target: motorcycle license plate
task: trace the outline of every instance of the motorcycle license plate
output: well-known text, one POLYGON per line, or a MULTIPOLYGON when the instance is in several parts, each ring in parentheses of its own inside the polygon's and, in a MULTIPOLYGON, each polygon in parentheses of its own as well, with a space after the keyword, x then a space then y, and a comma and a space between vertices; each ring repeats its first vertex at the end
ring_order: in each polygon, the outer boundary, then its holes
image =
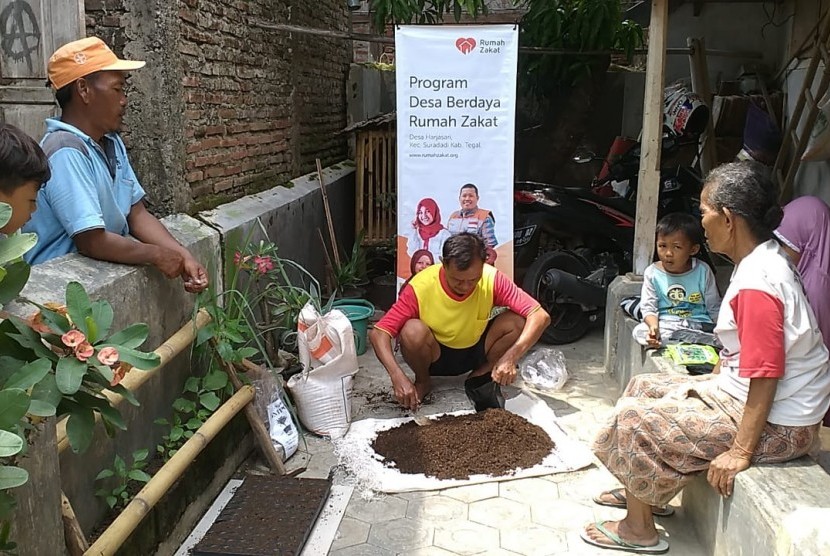
POLYGON ((537 225, 532 225, 519 228, 514 230, 514 244, 517 248, 525 245, 530 242, 532 238, 537 227, 537 225))

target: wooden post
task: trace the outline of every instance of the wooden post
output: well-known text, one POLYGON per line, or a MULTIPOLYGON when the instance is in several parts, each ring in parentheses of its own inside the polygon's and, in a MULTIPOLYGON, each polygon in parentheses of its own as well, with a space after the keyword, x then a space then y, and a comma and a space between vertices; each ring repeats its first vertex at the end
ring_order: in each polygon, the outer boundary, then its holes
POLYGON ((644 105, 644 117, 641 146, 641 154, 637 196, 633 261, 635 274, 642 275, 645 269, 652 261, 654 249, 656 220, 660 182, 660 171, 662 139, 664 82, 668 16, 668 0, 652 0, 644 105))
MULTIPOLYGON (((281 475, 285 475, 285 470, 282 460, 273 445, 268 432, 252 404, 247 404, 244 408, 244 413, 250 425, 262 453, 268 463, 272 473, 281 475)), ((243 387, 243 385, 237 374, 233 364, 223 361, 215 354, 216 360, 224 367, 228 376, 236 391, 240 391, 243 387)), ((215 350, 216 345, 215 340, 210 340, 215 350)))
POLYGON ((356 196, 355 203, 356 207, 355 234, 356 236, 364 226, 365 219, 364 215, 366 211, 366 194, 364 186, 365 178, 364 168, 365 160, 365 143, 364 132, 358 130, 355 136, 356 151, 355 156, 356 172, 355 176, 356 186, 356 196))
POLYGON ((66 546, 70 556, 81 556, 88 550, 89 546, 82 530, 80 526, 75 513, 68 498, 62 490, 61 495, 62 516, 66 546))
MULTIPOLYGON (((708 72, 708 68, 704 38, 690 38, 686 40, 691 52, 689 56, 692 87, 692 91, 700 96, 703 101, 709 107, 713 106, 708 72)), ((712 113, 710 109, 708 125, 706 129, 700 138, 701 146, 700 168, 704 177, 717 165, 716 139, 712 113)))

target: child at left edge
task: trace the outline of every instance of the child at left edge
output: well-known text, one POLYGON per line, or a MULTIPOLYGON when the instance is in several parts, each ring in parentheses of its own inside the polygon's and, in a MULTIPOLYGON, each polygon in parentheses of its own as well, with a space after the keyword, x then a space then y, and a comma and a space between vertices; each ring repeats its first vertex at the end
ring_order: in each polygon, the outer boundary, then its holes
POLYGON ((37 206, 36 201, 41 187, 51 176, 47 158, 37 142, 21 130, 11 125, 0 124, 0 202, 10 205, 12 209, 11 219, 0 228, 0 234, 9 235, 19 230, 30 218, 37 206))
POLYGON ((633 331, 634 338, 641 344, 651 348, 659 348, 677 329, 687 329, 711 331, 717 318, 721 301, 713 273, 708 265, 695 257, 703 241, 703 233, 699 220, 692 215, 680 213, 672 213, 661 218, 656 227, 656 247, 659 260, 645 269, 640 305, 644 322, 637 325, 633 331))

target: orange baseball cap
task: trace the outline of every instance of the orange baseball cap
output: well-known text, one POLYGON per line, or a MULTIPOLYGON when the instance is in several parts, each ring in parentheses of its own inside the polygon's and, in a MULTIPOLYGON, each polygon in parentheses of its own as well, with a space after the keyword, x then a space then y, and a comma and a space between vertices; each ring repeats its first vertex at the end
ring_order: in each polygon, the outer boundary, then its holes
POLYGON ((119 59, 101 39, 96 37, 90 37, 71 42, 59 48, 50 58, 48 62, 48 78, 55 89, 60 89, 76 80, 98 71, 129 71, 139 69, 145 66, 146 62, 142 61, 131 61, 119 59))

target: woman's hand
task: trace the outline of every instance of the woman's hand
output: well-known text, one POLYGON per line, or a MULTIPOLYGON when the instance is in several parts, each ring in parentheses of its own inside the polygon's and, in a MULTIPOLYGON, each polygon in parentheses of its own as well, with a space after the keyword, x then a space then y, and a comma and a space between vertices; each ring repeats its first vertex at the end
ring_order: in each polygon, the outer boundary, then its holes
POLYGON ((745 455, 731 449, 730 450, 718 456, 711 463, 707 475, 707 479, 711 486, 722 496, 726 497, 731 496, 733 489, 735 476, 740 472, 749 468, 751 464, 750 459, 745 455))

